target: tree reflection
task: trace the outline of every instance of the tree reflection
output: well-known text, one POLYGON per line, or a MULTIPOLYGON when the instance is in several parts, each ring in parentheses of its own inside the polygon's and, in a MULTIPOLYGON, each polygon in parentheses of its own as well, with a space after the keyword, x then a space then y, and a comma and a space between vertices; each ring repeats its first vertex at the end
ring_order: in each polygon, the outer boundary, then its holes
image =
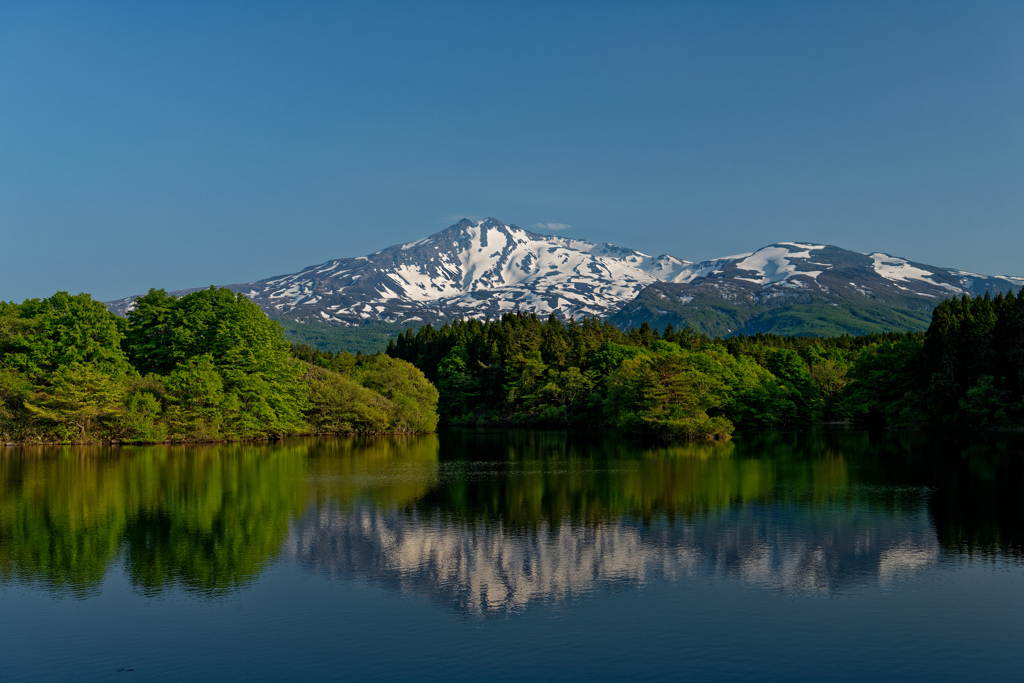
POLYGON ((160 446, 114 450, 96 447, 22 449, 3 458, 0 512, 0 569, 5 579, 38 585, 56 593, 82 597, 94 593, 122 549, 128 575, 135 585, 149 593, 175 585, 212 596, 250 582, 277 554, 288 532, 288 520, 302 511, 306 492, 304 450, 284 447, 224 445, 189 448, 160 446))
POLYGON ((929 463, 934 490, 930 504, 932 520, 943 548, 947 552, 981 557, 1012 556, 1024 558, 1024 447, 1024 440, 1018 435, 989 435, 981 438, 961 440, 953 445, 952 454, 943 464, 929 463))
POLYGON ((65 447, 56 449, 19 449, 21 453, 8 451, 0 461, 0 577, 33 585, 39 585, 57 593, 84 597, 94 592, 102 582, 106 571, 117 555, 132 496, 114 458, 101 456, 87 448, 65 447))
POLYGON ((852 504, 860 494, 851 484, 847 459, 839 449, 797 447, 784 437, 755 437, 722 444, 684 444, 646 447, 612 438, 599 439, 556 433, 506 432, 480 435, 457 434, 442 441, 448 467, 457 474, 444 480, 420 506, 437 506, 462 517, 472 519, 499 519, 514 526, 531 527, 543 522, 551 526, 564 519, 597 521, 627 516, 649 521, 657 515, 683 519, 733 506, 779 504, 815 505, 852 504))
POLYGON ((307 443, 308 480, 311 498, 320 507, 327 505, 346 508, 358 500, 371 501, 381 507, 407 507, 422 497, 437 484, 439 446, 437 434, 413 436, 356 437, 311 439, 307 443))
MULTIPOLYGON (((407 578, 433 566, 437 576, 468 577, 473 562, 495 560, 487 570, 508 577, 535 570, 568 586, 589 571, 641 577, 650 563, 665 569, 673 562, 714 561, 723 569, 762 582, 794 581, 800 585, 833 586, 852 567, 881 578, 935 561, 937 554, 1024 558, 1024 520, 1019 494, 1024 487, 1024 437, 1010 434, 939 439, 926 434, 827 432, 743 434, 728 443, 646 447, 600 435, 508 431, 405 437, 304 439, 273 445, 8 448, 0 459, 0 580, 41 587, 58 595, 82 597, 96 594, 111 566, 121 566, 134 586, 147 595, 175 589, 216 597, 250 584, 287 546, 306 564, 407 578), (663 553, 683 538, 688 551, 669 562, 663 553)), ((516 590, 540 595, 540 584, 520 583, 516 590)))
POLYGON ((127 569, 132 582, 150 594, 174 585, 213 596, 249 584, 278 553, 288 533, 288 522, 303 511, 306 493, 305 448, 228 446, 218 448, 151 448, 131 459, 145 464, 137 469, 138 485, 150 487, 133 516, 127 522, 124 533, 127 569))

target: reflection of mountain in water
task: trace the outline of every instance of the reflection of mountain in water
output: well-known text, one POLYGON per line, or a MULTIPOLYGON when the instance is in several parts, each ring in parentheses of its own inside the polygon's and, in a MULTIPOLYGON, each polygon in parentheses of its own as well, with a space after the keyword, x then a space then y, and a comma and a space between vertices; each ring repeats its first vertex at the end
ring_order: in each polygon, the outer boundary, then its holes
POLYGON ((660 519, 648 524, 626 518, 593 523, 563 521, 553 526, 545 522, 527 531, 511 528, 497 521, 455 519, 440 513, 380 511, 370 504, 357 505, 348 511, 312 510, 292 528, 284 554, 306 568, 338 578, 364 579, 406 592, 429 595, 461 612, 489 614, 520 610, 531 604, 559 602, 596 591, 638 586, 651 581, 680 581, 699 576, 726 577, 785 592, 827 593, 892 581, 938 562, 939 547, 922 498, 916 510, 890 513, 858 509, 812 510, 777 506, 751 506, 714 512, 689 521, 660 519))
POLYGON ((502 432, 404 438, 290 440, 282 444, 120 448, 78 447, 7 449, 0 460, 0 585, 14 583, 81 598, 97 595, 110 569, 120 567, 134 586, 146 595, 181 589, 200 596, 221 596, 252 585, 283 546, 297 562, 337 576, 362 577, 438 598, 467 612, 501 612, 596 591, 696 576, 729 577, 774 590, 798 593, 831 593, 891 580, 942 558, 955 563, 971 556, 1024 566, 1024 523, 1020 495, 1024 481, 1022 435, 969 435, 959 440, 922 434, 792 433, 744 434, 727 446, 648 448, 611 439, 551 432, 502 432))

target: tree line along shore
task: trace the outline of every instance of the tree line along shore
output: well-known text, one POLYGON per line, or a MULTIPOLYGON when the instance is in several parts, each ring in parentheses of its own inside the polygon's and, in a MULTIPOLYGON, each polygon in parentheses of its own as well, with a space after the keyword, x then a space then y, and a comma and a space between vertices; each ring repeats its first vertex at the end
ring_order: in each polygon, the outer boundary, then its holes
POLYGON ((927 332, 823 337, 760 335, 716 338, 669 326, 660 332, 644 324, 627 332, 594 318, 564 323, 551 316, 543 321, 532 315, 508 314, 495 321, 464 320, 435 329, 428 326, 397 336, 386 353, 414 364, 439 388, 442 424, 511 424, 545 426, 612 426, 629 433, 671 439, 724 439, 735 429, 795 428, 825 422, 850 422, 869 427, 1015 428, 1024 427, 1024 293, 949 299, 938 304, 927 332))
POLYGON ((139 298, 125 319, 114 315, 87 294, 58 294, 17 304, 0 302, 0 441, 24 443, 214 441, 260 440, 300 434, 366 434, 430 432, 441 426, 609 427, 639 437, 669 440, 723 440, 737 430, 797 428, 824 422, 850 422, 872 427, 913 428, 1003 429, 1024 427, 1024 294, 953 298, 938 304, 927 332, 825 337, 760 335, 711 338, 687 329, 639 327, 625 331, 598 319, 564 321, 511 312, 496 320, 465 320, 408 330, 391 340, 385 353, 354 356, 286 342, 281 327, 241 294, 213 287, 175 299, 159 289, 139 298))

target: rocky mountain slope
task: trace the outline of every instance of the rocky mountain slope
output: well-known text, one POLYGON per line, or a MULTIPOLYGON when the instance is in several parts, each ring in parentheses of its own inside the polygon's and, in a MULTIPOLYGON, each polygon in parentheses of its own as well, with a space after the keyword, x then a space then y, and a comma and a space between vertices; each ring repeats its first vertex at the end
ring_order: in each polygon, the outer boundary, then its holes
MULTIPOLYGON (((653 257, 630 249, 532 232, 489 218, 477 222, 465 219, 424 239, 390 247, 366 256, 333 260, 295 273, 228 287, 252 297, 271 316, 284 321, 349 326, 383 323, 412 326, 468 317, 481 318, 518 310, 563 318, 589 316, 609 317, 620 325, 686 323, 712 334, 766 331, 807 334, 923 328, 938 300, 954 295, 1015 290, 1024 285, 1024 278, 985 276, 923 265, 880 253, 865 255, 826 245, 781 242, 747 254, 694 263, 667 255, 653 257)), ((134 296, 108 304, 118 314, 129 310, 134 296)))
MULTIPOLYGON (((424 239, 387 248, 367 256, 333 260, 295 273, 228 287, 249 296, 274 317, 299 321, 315 320, 340 325, 360 325, 370 321, 413 325, 467 317, 499 316, 505 312, 519 310, 563 316, 609 316, 651 283, 674 278, 690 264, 669 256, 651 257, 630 249, 549 235, 540 235, 490 218, 479 221, 463 220, 424 239)), ((127 310, 133 297, 110 304, 118 312, 127 310)))
POLYGON ((982 275, 925 265, 882 253, 862 254, 827 245, 784 242, 765 247, 755 252, 691 265, 672 280, 652 284, 611 318, 621 326, 638 325, 645 321, 658 326, 688 324, 711 335, 768 333, 791 334, 853 334, 927 328, 933 307, 943 299, 963 294, 977 295, 1019 290, 1024 283, 1024 278, 982 275))

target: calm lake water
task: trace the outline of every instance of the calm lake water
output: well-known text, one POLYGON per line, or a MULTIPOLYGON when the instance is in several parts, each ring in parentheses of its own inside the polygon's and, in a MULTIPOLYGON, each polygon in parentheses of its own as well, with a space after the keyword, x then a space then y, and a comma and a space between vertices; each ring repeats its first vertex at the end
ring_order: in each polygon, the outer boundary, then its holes
POLYGON ((0 680, 527 680, 1002 680, 1022 680, 1024 669, 1024 446, 1019 435, 964 437, 836 432, 742 435, 729 445, 644 448, 604 436, 540 432, 470 433, 408 438, 294 440, 268 446, 14 448, 0 451, 0 680))

